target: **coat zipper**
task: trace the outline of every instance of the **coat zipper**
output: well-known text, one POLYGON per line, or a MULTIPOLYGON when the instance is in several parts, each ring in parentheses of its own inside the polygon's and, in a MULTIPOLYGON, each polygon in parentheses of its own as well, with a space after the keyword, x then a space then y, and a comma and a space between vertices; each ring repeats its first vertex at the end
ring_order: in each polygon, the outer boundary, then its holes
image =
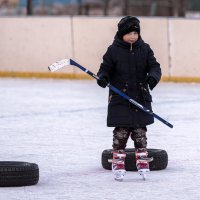
POLYGON ((132 52, 132 43, 130 43, 130 52, 132 52))

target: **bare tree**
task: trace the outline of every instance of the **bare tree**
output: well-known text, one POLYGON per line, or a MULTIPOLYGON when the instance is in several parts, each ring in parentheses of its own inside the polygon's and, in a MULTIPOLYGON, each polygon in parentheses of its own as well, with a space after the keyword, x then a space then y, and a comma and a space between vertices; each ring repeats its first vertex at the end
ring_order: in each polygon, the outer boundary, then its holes
POLYGON ((128 15, 129 1, 130 0, 122 0, 122 15, 128 15))
POLYGON ((78 15, 82 15, 82 8, 83 10, 82 0, 78 0, 78 15))
POLYGON ((174 12, 174 16, 180 16, 184 17, 185 16, 186 8, 186 0, 173 0, 174 12))
POLYGON ((27 15, 32 15, 34 13, 32 12, 33 10, 32 0, 27 0, 27 15))
POLYGON ((185 17, 186 9, 186 0, 182 0, 181 2, 180 0, 180 7, 179 12, 179 16, 185 17))
POLYGON ((0 3, 0 7, 4 5, 7 5, 8 3, 8 1, 6 0, 1 0, 0 3))
POLYGON ((110 0, 104 0, 104 3, 103 12, 106 17, 108 15, 109 7, 110 0))

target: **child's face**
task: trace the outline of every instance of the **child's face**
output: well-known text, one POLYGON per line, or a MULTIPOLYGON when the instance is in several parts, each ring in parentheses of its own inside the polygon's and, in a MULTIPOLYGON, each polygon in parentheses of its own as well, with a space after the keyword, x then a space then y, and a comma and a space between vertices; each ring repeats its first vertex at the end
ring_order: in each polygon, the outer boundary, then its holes
POLYGON ((135 43, 137 41, 139 36, 137 32, 132 32, 125 34, 122 39, 126 42, 134 44, 132 43, 135 43))

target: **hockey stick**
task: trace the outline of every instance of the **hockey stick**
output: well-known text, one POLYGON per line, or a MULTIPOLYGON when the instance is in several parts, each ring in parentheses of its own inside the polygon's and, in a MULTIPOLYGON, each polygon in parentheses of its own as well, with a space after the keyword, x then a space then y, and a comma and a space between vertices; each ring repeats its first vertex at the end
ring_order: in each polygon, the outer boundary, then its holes
MULTIPOLYGON (((108 87, 113 91, 122 97, 127 100, 134 105, 144 112, 153 116, 157 119, 162 122, 166 125, 171 128, 173 128, 173 125, 168 122, 159 116, 137 102, 124 93, 119 90, 113 86, 109 84, 106 86, 108 87)), ((74 61, 75 60, 69 59, 66 59, 59 61, 52 64, 47 68, 52 72, 57 71, 57 70, 69 65, 71 65, 75 66, 79 68, 83 71, 87 73, 89 75, 98 80, 99 78, 98 76, 94 74, 90 71, 74 61)))

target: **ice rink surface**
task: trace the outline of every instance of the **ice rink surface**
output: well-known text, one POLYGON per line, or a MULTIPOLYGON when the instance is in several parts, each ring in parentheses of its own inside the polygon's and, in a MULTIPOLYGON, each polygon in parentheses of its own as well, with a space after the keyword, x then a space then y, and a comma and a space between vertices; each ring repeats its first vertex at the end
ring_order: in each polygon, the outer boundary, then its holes
MULTIPOLYGON (((103 89, 97 86, 95 81, 86 81, 39 79, 6 79, 0 79, 0 160, 23 161, 38 163, 40 170, 40 179, 38 184, 34 186, 22 187, 0 188, 0 200, 118 200, 196 200, 200 199, 200 129, 200 84, 190 84, 160 83, 152 93, 154 112, 169 121, 175 126, 172 130, 156 119, 154 124, 148 127, 148 147, 167 150, 169 158, 168 168, 160 171, 153 171, 148 174, 147 180, 143 181, 137 172, 127 172, 123 183, 114 181, 111 171, 103 169, 101 165, 101 154, 104 149, 110 149, 112 144, 112 128, 106 127, 107 102, 108 89, 103 89)), ((127 147, 132 149, 133 143, 130 139, 127 147)))

